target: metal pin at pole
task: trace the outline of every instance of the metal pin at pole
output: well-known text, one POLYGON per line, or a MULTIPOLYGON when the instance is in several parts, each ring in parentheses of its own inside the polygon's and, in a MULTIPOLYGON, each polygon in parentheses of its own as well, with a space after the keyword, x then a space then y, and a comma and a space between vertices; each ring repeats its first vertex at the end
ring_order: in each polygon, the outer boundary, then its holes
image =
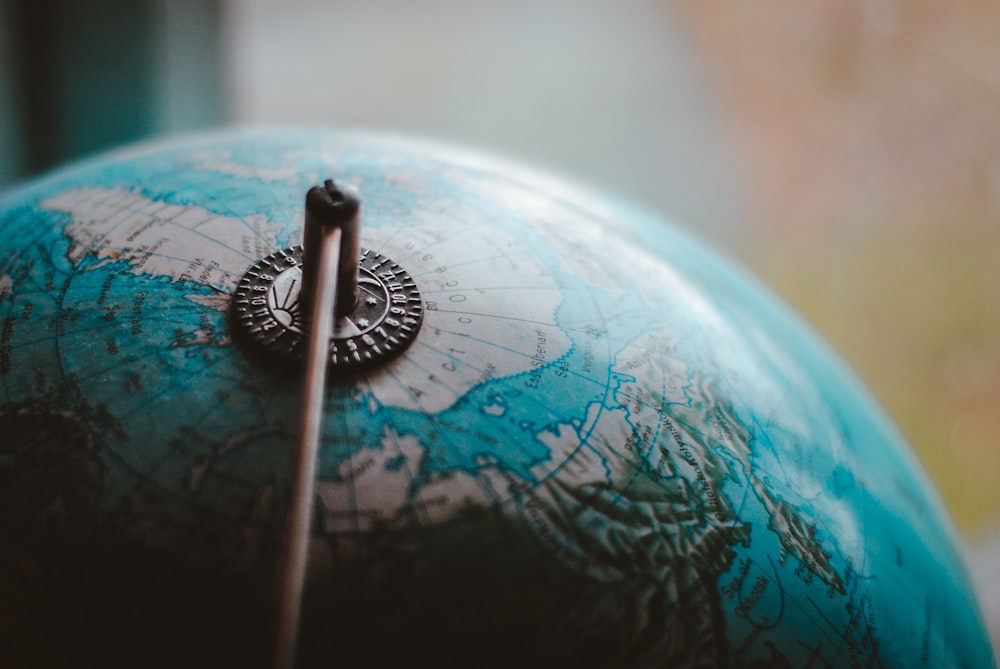
POLYGON ((311 255, 315 256, 318 252, 324 230, 332 226, 342 230, 343 235, 339 251, 339 268, 337 275, 336 314, 338 318, 350 313, 357 301, 358 275, 358 259, 360 252, 360 232, 361 202, 359 193, 349 185, 336 183, 332 180, 326 180, 322 186, 315 186, 307 193, 306 200, 303 242, 303 299, 307 309, 312 305, 311 292, 316 285, 315 274, 318 270, 318 265, 310 260, 311 255))

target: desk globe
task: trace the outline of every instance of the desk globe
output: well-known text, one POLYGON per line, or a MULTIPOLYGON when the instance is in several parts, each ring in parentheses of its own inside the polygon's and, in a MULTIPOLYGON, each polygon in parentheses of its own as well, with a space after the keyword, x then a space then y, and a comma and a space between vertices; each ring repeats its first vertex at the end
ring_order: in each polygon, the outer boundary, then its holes
MULTIPOLYGON (((19 666, 267 666, 301 385, 294 364, 265 365, 239 340, 231 300, 241 278, 261 258, 300 243, 305 192, 328 177, 356 186, 363 196, 362 247, 398 262, 419 289, 424 321, 409 349, 383 364, 333 374, 326 393, 298 658, 300 666, 779 667, 989 667, 995 663, 952 526, 910 451, 864 389, 812 333, 753 280, 658 219, 627 205, 488 158, 400 139, 326 132, 243 132, 133 148, 56 172, 8 194, 0 205, 0 649, 19 666)), ((271 290, 266 301, 273 316, 292 308, 271 290)))

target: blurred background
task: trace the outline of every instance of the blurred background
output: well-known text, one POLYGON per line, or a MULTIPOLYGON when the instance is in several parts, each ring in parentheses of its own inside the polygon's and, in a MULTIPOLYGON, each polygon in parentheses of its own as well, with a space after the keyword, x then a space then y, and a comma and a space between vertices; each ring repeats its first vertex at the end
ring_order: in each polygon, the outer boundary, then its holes
POLYGON ((501 3, 448 0, 281 0, 116 0, 93 2, 0 0, 0 188, 51 167, 127 141, 236 124, 344 125, 428 136, 513 157, 643 202, 741 260, 807 317, 863 377, 912 441, 958 523, 995 622, 1000 617, 1000 365, 1000 4, 983 0, 844 0, 732 2, 681 0, 507 0, 501 3))

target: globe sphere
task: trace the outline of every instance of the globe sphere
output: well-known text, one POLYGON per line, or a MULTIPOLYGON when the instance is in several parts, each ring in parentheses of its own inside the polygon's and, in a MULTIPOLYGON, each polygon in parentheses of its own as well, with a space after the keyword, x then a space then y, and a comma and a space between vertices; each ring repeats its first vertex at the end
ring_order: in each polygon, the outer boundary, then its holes
MULTIPOLYGON (((300 364, 258 349, 232 303, 248 270, 267 277, 298 266, 258 264, 300 244, 305 192, 328 177, 355 186, 363 197, 361 247, 392 262, 359 274, 359 303, 391 318, 392 282, 404 273, 419 292, 422 325, 409 346, 389 361, 332 373, 326 391, 298 657, 300 666, 494 666, 675 667, 986 667, 994 661, 951 524, 909 449, 864 388, 812 333, 755 280, 653 215, 533 171, 465 152, 396 138, 320 131, 232 133, 136 147, 63 169, 6 195, 0 207, 0 644, 18 666, 266 666, 275 613, 275 576, 282 560, 301 395, 300 364)), ((257 313, 286 329, 296 320, 289 281, 263 285, 257 313)), ((358 338, 377 327, 365 316, 351 316, 358 338)))

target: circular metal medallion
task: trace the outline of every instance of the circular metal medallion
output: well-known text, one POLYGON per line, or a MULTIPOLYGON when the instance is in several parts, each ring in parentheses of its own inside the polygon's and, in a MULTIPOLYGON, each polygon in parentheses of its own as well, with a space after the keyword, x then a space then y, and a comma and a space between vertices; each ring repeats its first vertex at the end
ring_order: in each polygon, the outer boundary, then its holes
MULTIPOLYGON (((423 319, 423 305, 419 290, 410 275, 396 263, 379 253, 362 248, 359 264, 357 302, 353 310, 336 321, 329 349, 330 368, 348 371, 369 367, 386 361, 403 351, 415 338, 423 319)), ((304 357, 308 325, 305 321, 301 298, 302 278, 302 246, 296 246, 269 254, 247 270, 234 292, 232 306, 236 332, 251 350, 262 355, 269 362, 301 362, 304 357)))

